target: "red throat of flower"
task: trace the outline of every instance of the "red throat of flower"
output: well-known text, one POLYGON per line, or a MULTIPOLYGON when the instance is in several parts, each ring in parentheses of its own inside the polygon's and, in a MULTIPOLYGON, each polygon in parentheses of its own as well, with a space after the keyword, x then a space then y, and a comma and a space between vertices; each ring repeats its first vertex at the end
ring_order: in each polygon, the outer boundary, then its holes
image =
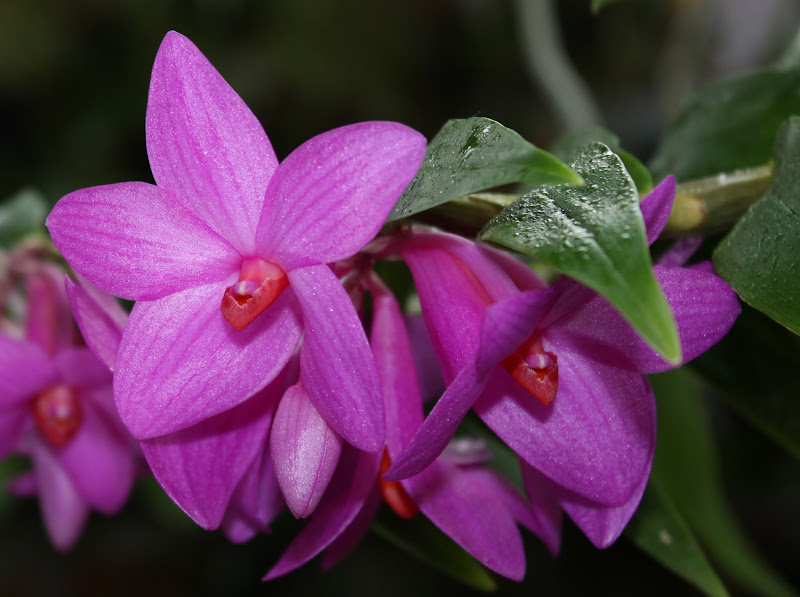
POLYGON ((242 262, 239 281, 225 290, 221 305, 222 313, 226 320, 237 330, 243 330, 275 301, 289 284, 288 278, 284 270, 276 264, 256 258, 246 258, 242 262))
POLYGON ((35 397, 32 403, 32 409, 35 423, 42 436, 55 448, 60 448, 66 445, 79 429, 82 419, 81 405, 75 390, 64 384, 58 384, 47 389, 35 397))
POLYGON ((558 368, 556 354, 544 351, 540 335, 537 331, 501 363, 503 367, 517 383, 546 406, 554 400, 558 387, 558 368))
POLYGON ((412 518, 419 512, 419 508, 408 494, 399 481, 384 481, 382 478, 383 473, 391 466, 391 460, 387 450, 385 449, 382 457, 378 480, 379 489, 386 504, 400 517, 407 520, 412 518))

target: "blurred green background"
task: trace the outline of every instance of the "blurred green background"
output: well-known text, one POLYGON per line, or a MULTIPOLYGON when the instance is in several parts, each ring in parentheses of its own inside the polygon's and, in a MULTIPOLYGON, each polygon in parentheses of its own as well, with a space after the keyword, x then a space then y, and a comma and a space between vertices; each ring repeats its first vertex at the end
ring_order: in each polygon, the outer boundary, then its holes
MULTIPOLYGON (((0 0, 0 201, 27 186, 39 189, 50 203, 76 188, 129 180, 151 181, 144 145, 144 119, 150 68, 162 36, 174 28, 193 40, 259 117, 280 158, 314 134, 355 121, 375 119, 403 121, 431 138, 447 119, 479 115, 496 119, 545 149, 564 131, 564 122, 528 69, 516 5, 506 0, 354 0, 277 2, 265 0, 0 0)), ((264 586, 258 582, 297 528, 292 520, 280 520, 273 536, 260 537, 245 546, 228 545, 220 534, 200 531, 149 483, 139 488, 126 511, 110 520, 95 514, 74 551, 61 557, 48 545, 34 502, 0 497, 0 595, 174 595, 297 594, 400 595, 470 594, 468 590, 425 567, 373 535, 350 559, 322 576, 314 565, 264 586)), ((564 39, 564 50, 588 84, 603 121, 639 158, 648 159, 667 121, 699 84, 739 74, 773 60, 797 28, 800 7, 791 0, 750 1, 630 0, 591 14, 588 0, 559 1, 557 31, 564 39)), ((796 461, 712 398, 707 405, 719 444, 723 488, 751 540, 788 579, 800 583, 792 548, 797 547, 800 488, 796 461)), ((554 561, 530 535, 526 541, 529 564, 524 584, 499 580, 500 595, 693 595, 695 590, 640 553, 624 538, 607 551, 596 551, 570 523, 566 523, 563 554, 554 561)), ((757 325, 776 333, 775 324, 765 319, 757 325)))

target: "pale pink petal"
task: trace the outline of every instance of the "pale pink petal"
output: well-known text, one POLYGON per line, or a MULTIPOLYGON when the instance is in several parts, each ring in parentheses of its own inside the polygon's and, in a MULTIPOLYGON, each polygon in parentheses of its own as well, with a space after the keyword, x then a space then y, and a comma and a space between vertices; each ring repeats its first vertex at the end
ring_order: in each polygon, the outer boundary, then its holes
POLYGON ((268 183, 278 165, 277 159, 262 127, 247 106, 189 39, 175 32, 169 32, 164 39, 154 62, 147 107, 146 130, 147 150, 153 175, 159 187, 170 191, 181 204, 194 213, 244 256, 253 256, 255 235, 268 183))
POLYGON ((645 197, 643 198, 639 204, 646 228, 648 244, 652 244, 656 240, 663 229, 669 217, 671 211, 676 189, 676 185, 674 177, 669 175, 645 197))
POLYGON ((122 332, 127 321, 127 315, 113 298, 96 287, 86 280, 80 285, 76 284, 67 277, 66 287, 73 313, 82 335, 92 353, 112 371, 115 369, 116 356, 122 336, 122 332))
POLYGON ((258 254, 288 270, 314 264, 331 263, 353 255, 362 248, 377 234, 396 201, 417 172, 425 153, 425 138, 417 132, 401 124, 388 122, 364 122, 335 129, 314 137, 296 149, 283 161, 269 184, 257 236, 258 254))
POLYGON ((532 524, 524 525, 539 537, 545 543, 553 557, 559 553, 561 544, 562 510, 553 490, 555 485, 537 470, 520 458, 521 469, 526 491, 530 501, 530 511, 533 518, 532 524))
POLYGON ((58 381, 58 372, 51 359, 40 346, 34 343, 15 339, 0 333, 0 410, 12 407, 30 398, 50 385, 58 381))
MULTIPOLYGON (((722 279, 712 273, 692 268, 667 268, 656 265, 654 272, 675 316, 683 351, 683 362, 687 362, 710 348, 728 332, 741 310, 736 294, 722 279)), ((595 296, 558 325, 558 333, 570 334, 573 344, 580 344, 585 355, 605 363, 645 373, 655 373, 675 367, 663 359, 645 343, 631 326, 608 301, 599 295, 595 296)))
POLYGON ((52 210, 47 220, 47 225, 57 247, 73 268, 99 287, 115 295, 132 300, 152 300, 192 287, 224 280, 238 269, 241 258, 231 246, 206 226, 200 219, 181 207, 169 193, 152 185, 139 182, 129 182, 78 190, 62 198, 52 210))
POLYGON ((122 338, 114 378, 114 392, 121 417, 135 437, 141 439, 168 434, 225 411, 242 402, 266 386, 283 368, 296 348, 302 330, 292 291, 287 290, 245 330, 237 331, 223 317, 220 306, 226 286, 225 282, 192 289, 152 302, 140 302, 135 305, 122 338))
POLYGON ((515 580, 522 580, 525 572, 525 557, 521 536, 513 518, 503 499, 494 492, 492 486, 486 484, 485 472, 477 468, 474 473, 440 461, 432 465, 422 473, 403 482, 404 487, 423 513, 440 529, 479 561, 497 573, 515 580))
POLYGON ((384 447, 385 432, 383 403, 377 372, 364 330, 349 296, 329 267, 323 265, 296 269, 289 272, 290 283, 302 308, 305 335, 301 348, 301 368, 304 385, 315 407, 330 426, 350 444, 370 452, 377 452, 384 447))
POLYGON ((297 536, 278 561, 262 580, 266 581, 284 575, 303 565, 331 544, 351 523, 359 513, 376 484, 380 457, 345 446, 335 475, 323 500, 308 523, 297 536))
POLYGON ((568 338, 557 338, 557 342, 551 342, 549 333, 543 337, 545 349, 556 354, 559 368, 559 384, 557 396, 549 406, 545 406, 525 391, 502 369, 496 368, 487 384, 486 389, 473 407, 481 417, 517 454, 552 480, 582 496, 607 505, 621 505, 631 497, 651 459, 655 440, 655 406, 653 396, 645 377, 639 374, 601 364, 581 356, 581 347, 570 345, 568 338))
POLYGON ((276 477, 289 508, 297 518, 306 518, 315 510, 336 468, 342 448, 342 439, 326 422, 311 402, 302 381, 287 389, 278 407, 270 435, 270 448, 276 477))
POLYGON ((57 454, 57 458, 83 499, 91 506, 107 514, 111 514, 119 510, 124 504, 132 488, 135 472, 134 454, 126 438, 120 436, 115 428, 109 426, 87 400, 82 400, 82 422, 76 434, 57 454))
POLYGON ((616 541, 637 509, 647 485, 650 470, 649 465, 639 484, 629 500, 620 506, 614 507, 599 505, 556 486, 556 494, 565 511, 596 547, 603 549, 608 547, 616 541))
POLYGON ((202 528, 213 530, 220 525, 233 492, 259 453, 264 450, 273 409, 282 389, 274 382, 258 394, 231 409, 174 433, 141 441, 143 452, 155 477, 173 501, 202 528))
POLYGON ((63 552, 69 550, 77 540, 88 518, 89 508, 66 472, 47 446, 39 441, 33 441, 31 447, 31 455, 34 465, 34 471, 39 499, 40 508, 47 533, 56 549, 63 552))

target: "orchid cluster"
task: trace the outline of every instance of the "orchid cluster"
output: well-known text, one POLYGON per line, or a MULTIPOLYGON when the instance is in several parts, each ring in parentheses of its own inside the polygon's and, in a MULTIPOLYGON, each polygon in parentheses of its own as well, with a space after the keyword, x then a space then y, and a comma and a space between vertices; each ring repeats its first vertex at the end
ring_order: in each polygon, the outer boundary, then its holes
MULTIPOLYGON (((52 543, 65 550, 76 541, 90 507, 109 514, 122 508, 143 457, 165 492, 203 529, 220 529, 235 543, 264 532, 284 509, 308 522, 264 579, 285 575, 323 552, 326 567, 343 558, 364 536, 383 503, 401 520, 423 515, 481 563, 504 577, 521 580, 526 569, 521 526, 539 538, 554 555, 560 550, 562 516, 565 512, 596 546, 604 549, 617 539, 636 510, 648 481, 656 443, 656 409, 646 374, 667 370, 704 352, 728 332, 740 310, 736 295, 707 262, 685 266, 697 245, 668 247, 652 270, 675 319, 682 349, 681 361, 663 359, 606 297, 565 275, 548 285, 522 260, 508 252, 421 224, 383 225, 426 157, 424 136, 397 122, 367 122, 341 127, 310 139, 279 163, 264 130, 243 101, 189 40, 173 31, 164 38, 153 67, 146 117, 147 151, 155 183, 127 182, 78 190, 60 199, 46 222, 54 242, 75 275, 65 281, 52 264, 25 274, 26 333, 0 335, 0 457, 13 452, 29 456, 34 468, 11 486, 16 493, 38 495, 52 543), (411 274, 422 315, 406 314, 379 270, 384 261, 403 262, 411 274), (494 466, 489 436, 518 459, 524 486, 517 486, 494 466), (113 296, 135 302, 128 316, 113 296), (86 346, 74 338, 73 314, 86 346)), ((668 176, 638 204, 650 244, 658 237, 670 214, 676 183, 668 176)))

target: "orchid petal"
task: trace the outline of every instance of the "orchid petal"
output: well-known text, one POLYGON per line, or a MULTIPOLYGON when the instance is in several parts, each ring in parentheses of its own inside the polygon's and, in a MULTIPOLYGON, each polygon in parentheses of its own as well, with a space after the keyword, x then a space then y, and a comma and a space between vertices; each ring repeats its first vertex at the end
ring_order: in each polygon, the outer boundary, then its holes
POLYGON ((25 279, 27 303, 26 326, 26 335, 28 340, 41 346, 48 354, 53 355, 63 348, 71 346, 76 342, 72 316, 64 289, 64 273, 62 269, 48 264, 36 271, 27 275, 25 279))
POLYGON ((54 360, 62 381, 68 385, 78 388, 88 388, 106 385, 110 386, 113 378, 107 367, 95 357, 91 351, 85 348, 71 348, 62 351, 56 355, 54 360))
POLYGON ((98 286, 115 295, 132 300, 153 300, 192 287, 223 280, 237 270, 241 259, 231 246, 212 231, 198 218, 178 205, 168 192, 146 183, 128 182, 78 190, 63 197, 52 210, 47 220, 47 225, 56 245, 72 267, 98 286))
POLYGON ((447 535, 482 563, 499 574, 515 580, 523 580, 525 569, 525 560, 522 540, 518 529, 502 497, 498 496, 493 486, 486 484, 486 472, 478 469, 472 472, 438 461, 420 474, 402 482, 410 496, 428 518, 447 535))
POLYGON ((7 454, 18 447, 19 443, 28 427, 30 416, 30 410, 25 403, 19 403, 9 408, 4 408, 0 413, 0 459, 4 458, 7 454))
POLYGON ((650 468, 648 465, 636 489, 628 500, 620 506, 614 507, 600 505, 555 486, 555 492, 564 510, 595 546, 601 549, 607 548, 616 541, 637 509, 646 488, 649 478, 650 468))
POLYGON ((208 530, 216 529, 221 523, 232 494, 258 454, 264 449, 275 403, 279 399, 282 386, 273 382, 258 394, 231 409, 171 434, 144 440, 140 444, 156 479, 175 503, 201 527, 208 530))
POLYGON ((34 343, 19 340, 0 334, 0 408, 8 408, 30 398, 58 380, 58 374, 50 358, 41 347, 34 343))
POLYGON ((261 255, 288 270, 314 264, 331 263, 353 255, 376 235, 397 199, 416 174, 425 154, 425 138, 417 132, 401 124, 388 122, 364 122, 335 129, 314 137, 293 151, 281 164, 267 188, 264 209, 257 231, 257 244, 261 255))
POLYGON ((657 264, 666 267, 682 267, 695 254, 702 244, 704 240, 704 236, 692 236, 677 239, 659 258, 657 264))
POLYGON ((170 32, 164 38, 154 63, 147 106, 146 129, 147 150, 152 172, 158 186, 171 192, 183 206, 194 213, 243 255, 253 255, 256 229, 268 183, 278 165, 277 158, 261 125, 243 101, 190 40, 175 32, 170 32))
MULTIPOLYGON (((655 265, 654 272, 672 309, 677 324, 683 351, 683 364, 707 350, 723 337, 732 326, 741 309, 735 293, 722 279, 712 273, 693 268, 666 268, 655 265)), ((571 335, 573 344, 581 343, 583 354, 604 363, 644 373, 655 373, 675 367, 663 359, 645 343, 631 326, 606 299, 596 295, 561 323, 557 332, 571 335)))
POLYGON ((670 214, 675 195, 676 185, 674 177, 669 175, 647 195, 641 201, 639 205, 646 227, 648 244, 652 244, 656 240, 666 224, 670 214))
POLYGON ((375 488, 380 457, 345 446, 339 465, 326 494, 325 499, 316 510, 309 522, 296 537, 278 561, 262 580, 267 581, 288 573, 303 565, 331 544, 354 520, 375 488))
POLYGON ((349 443, 368 452, 377 452, 384 447, 385 432, 383 404, 378 376, 364 330, 349 296, 329 267, 323 265, 296 269, 289 272, 290 283, 302 308, 305 335, 301 348, 301 367, 304 386, 316 408, 328 424, 349 443))
POLYGON ((220 305, 226 286, 224 282, 195 288, 152 302, 139 302, 134 307, 120 345, 114 379, 114 390, 120 416, 135 437, 141 439, 165 435, 220 413, 242 402, 267 385, 283 368, 296 348, 301 331, 296 302, 290 291, 285 291, 272 305, 244 330, 236 331, 222 316, 220 305))
POLYGON ((379 491, 371 491, 368 496, 366 501, 357 515, 347 528, 325 549, 322 557, 321 570, 326 571, 350 554, 361 542, 370 530, 372 525, 383 502, 382 496, 379 491))
POLYGON ((342 439, 324 420, 310 399, 302 381, 286 390, 279 404, 270 436, 270 448, 275 469, 275 474, 289 508, 297 518, 306 518, 315 510, 336 468, 342 448, 342 439))
POLYGON ((122 507, 131 491, 135 473, 133 453, 127 440, 119 435, 115 429, 111 428, 86 400, 82 400, 82 420, 77 432, 72 438, 58 453, 57 457, 83 499, 91 506, 107 514, 112 514, 122 507))
POLYGON ((112 371, 115 367, 116 357, 124 327, 127 321, 127 315, 113 297, 105 293, 86 280, 79 285, 66 277, 66 289, 76 322, 87 345, 95 356, 112 371))
POLYGON ((517 454, 552 480, 578 494, 606 505, 621 505, 629 499, 652 458, 655 442, 655 405, 652 393, 644 377, 640 374, 604 365, 581 356, 581 347, 570 345, 568 338, 558 338, 558 342, 550 342, 550 334, 543 336, 544 348, 558 356, 559 386, 555 400, 547 407, 528 394, 500 368, 495 369, 484 392, 473 407, 479 415, 517 454))
POLYGON ((534 290, 513 295, 507 299, 489 306, 486 310, 479 347, 471 365, 464 368, 449 386, 432 410, 425 421, 382 477, 389 481, 407 478, 422 471, 444 450, 464 416, 483 390, 490 369, 514 350, 530 335, 549 297, 547 293, 534 290))
POLYGON ((525 526, 539 537, 545 544, 554 557, 559 553, 561 544, 562 510, 554 492, 554 484, 537 470, 529 465, 524 460, 520 459, 521 470, 526 491, 531 504, 530 513, 533 520, 525 526))
POLYGON ((34 463, 34 471, 40 506, 45 527, 52 543, 60 551, 64 552, 70 549, 77 540, 88 518, 89 509, 70 478, 46 445, 39 441, 34 441, 31 447, 31 457, 34 463))
POLYGON ((419 316, 405 315, 407 333, 412 347, 412 357, 420 386, 420 390, 423 401, 439 396, 446 388, 441 369, 438 364, 437 357, 423 318, 419 316))

